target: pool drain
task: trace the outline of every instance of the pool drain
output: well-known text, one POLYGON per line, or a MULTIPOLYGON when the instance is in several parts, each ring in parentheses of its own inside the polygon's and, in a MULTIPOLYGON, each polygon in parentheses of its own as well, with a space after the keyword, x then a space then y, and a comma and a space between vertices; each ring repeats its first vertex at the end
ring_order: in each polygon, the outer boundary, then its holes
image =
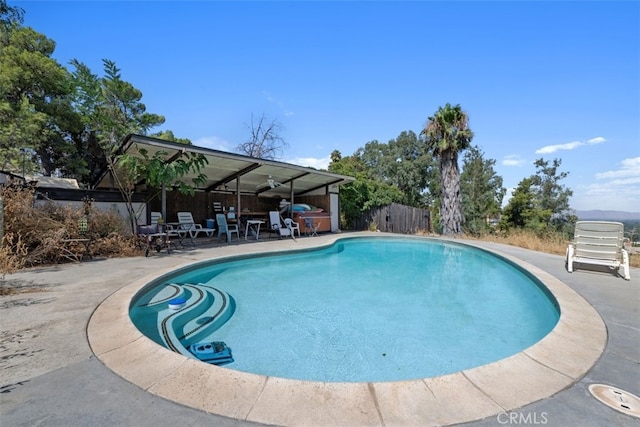
POLYGON ((640 418, 640 398, 628 392, 611 386, 600 384, 593 384, 588 387, 591 394, 597 399, 606 405, 618 411, 634 417, 640 418))

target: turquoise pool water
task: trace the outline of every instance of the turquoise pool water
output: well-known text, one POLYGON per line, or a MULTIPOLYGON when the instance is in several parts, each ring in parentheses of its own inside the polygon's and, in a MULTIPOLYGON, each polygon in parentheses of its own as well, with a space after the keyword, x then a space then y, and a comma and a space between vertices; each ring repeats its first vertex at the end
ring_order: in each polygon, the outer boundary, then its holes
POLYGON ((341 240, 325 249, 213 263, 163 278, 163 282, 135 298, 131 310, 131 318, 141 331, 160 344, 169 337, 180 342, 172 350, 183 352, 190 343, 206 341, 223 341, 232 349, 234 361, 226 367, 264 375, 306 380, 336 382, 377 382, 433 377, 486 364, 518 353, 543 338, 558 322, 559 310, 555 301, 542 284, 525 271, 493 254, 463 245, 428 239, 398 238, 351 238, 341 240), (186 308, 176 311, 167 309, 167 301, 181 294, 188 302, 186 308))

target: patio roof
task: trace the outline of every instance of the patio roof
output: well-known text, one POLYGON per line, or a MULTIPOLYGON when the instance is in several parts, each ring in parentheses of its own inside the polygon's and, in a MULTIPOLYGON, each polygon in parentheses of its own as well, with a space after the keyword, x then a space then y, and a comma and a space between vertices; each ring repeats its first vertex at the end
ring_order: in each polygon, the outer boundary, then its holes
MULTIPOLYGON (((148 153, 165 152, 164 157, 170 162, 177 160, 186 152, 201 154, 207 158, 208 162, 200 171, 207 177, 206 184, 195 188, 200 191, 216 191, 241 194, 270 197, 292 198, 303 195, 311 194, 326 187, 338 186, 356 180, 351 177, 277 161, 262 159, 195 146, 176 143, 150 137, 132 134, 127 137, 121 146, 121 153, 140 156, 140 151, 145 149, 148 153), (274 181, 274 186, 269 185, 270 180, 274 181)), ((111 183, 108 171, 100 180, 96 188, 111 188, 111 183)), ((184 181, 190 181, 196 174, 191 174, 184 177, 184 181)))

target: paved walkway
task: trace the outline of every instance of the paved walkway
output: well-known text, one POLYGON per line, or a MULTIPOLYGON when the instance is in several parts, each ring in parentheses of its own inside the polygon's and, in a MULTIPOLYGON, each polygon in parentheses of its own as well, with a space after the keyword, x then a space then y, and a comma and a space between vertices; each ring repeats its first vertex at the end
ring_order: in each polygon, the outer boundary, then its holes
MULTIPOLYGON (((133 281, 165 268, 241 250, 242 243, 182 250, 169 255, 163 253, 147 258, 131 258, 100 260, 30 270, 7 276, 6 280, 11 286, 23 288, 23 293, 0 297, 0 425, 5 426, 169 426, 184 425, 247 426, 256 424, 222 417, 191 409, 157 397, 124 380, 105 367, 95 358, 88 344, 86 328, 90 317, 97 306, 111 294, 133 281)), ((563 281, 593 305, 605 322, 609 334, 606 349, 591 371, 570 387, 548 398, 523 407, 513 413, 468 423, 474 426, 484 426, 536 424, 551 426, 640 426, 640 420, 609 408, 592 397, 586 388, 592 383, 605 383, 640 396, 640 271, 632 268, 630 282, 609 274, 580 271, 570 274, 565 271, 562 257, 491 243, 471 242, 479 246, 497 250, 519 258, 536 266, 563 281)), ((296 247, 296 242, 273 240, 251 245, 277 245, 283 249, 296 247)))

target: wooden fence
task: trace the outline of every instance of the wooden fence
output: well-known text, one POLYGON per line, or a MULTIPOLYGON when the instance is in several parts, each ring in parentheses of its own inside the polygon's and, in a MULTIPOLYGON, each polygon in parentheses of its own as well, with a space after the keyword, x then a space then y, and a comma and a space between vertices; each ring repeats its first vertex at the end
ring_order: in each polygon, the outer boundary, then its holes
POLYGON ((389 232, 405 234, 415 234, 420 231, 427 232, 431 232, 431 225, 430 212, 427 210, 394 203, 387 206, 374 208, 355 221, 354 226, 355 230, 369 230, 373 228, 374 223, 377 230, 384 232, 389 232))

